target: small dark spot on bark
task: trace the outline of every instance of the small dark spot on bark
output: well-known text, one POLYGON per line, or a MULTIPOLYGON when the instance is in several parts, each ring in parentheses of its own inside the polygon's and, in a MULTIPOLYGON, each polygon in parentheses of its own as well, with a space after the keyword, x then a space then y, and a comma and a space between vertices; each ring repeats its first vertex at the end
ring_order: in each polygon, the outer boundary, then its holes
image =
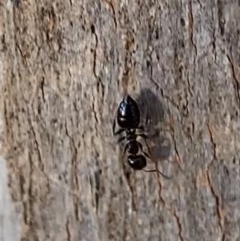
POLYGON ((92 23, 91 28, 92 35, 93 34, 95 34, 95 27, 92 23))
POLYGON ((41 113, 41 107, 42 106, 38 105, 38 110, 37 108, 38 111, 39 116, 41 113))
POLYGON ((54 124, 57 123, 58 120, 56 119, 52 119, 52 123, 54 124))
POLYGON ((185 25, 185 21, 182 17, 180 20, 181 25, 184 27, 185 25))
POLYGON ((224 6, 223 1, 219 0, 217 1, 218 5, 217 3, 218 15, 218 23, 220 31, 220 34, 223 35, 224 35, 225 29, 225 20, 223 16, 224 16, 224 6))
POLYGON ((220 23, 219 27, 220 29, 220 34, 223 36, 225 32, 224 25, 224 23, 220 23))
POLYGON ((234 156, 233 160, 233 164, 236 164, 236 158, 234 156))
POLYGON ((155 32, 155 38, 158 39, 159 39, 159 33, 158 28, 155 32))
POLYGON ((146 61, 147 67, 148 68, 149 68, 151 64, 152 63, 148 60, 146 61))
POLYGON ((3 34, 2 37, 1 41, 2 43, 2 49, 1 50, 5 51, 7 48, 6 39, 5 38, 5 34, 3 34))
POLYGON ((182 73, 183 69, 183 66, 180 66, 179 68, 179 72, 182 73))
POLYGON ((179 40, 179 42, 178 43, 181 48, 185 48, 185 45, 183 40, 179 40))
POLYGON ((19 7, 20 1, 21 0, 11 0, 11 1, 13 5, 14 6, 19 7))
POLYGON ((225 175, 224 176, 228 175, 229 177, 229 171, 225 165, 223 168, 223 170, 225 175))

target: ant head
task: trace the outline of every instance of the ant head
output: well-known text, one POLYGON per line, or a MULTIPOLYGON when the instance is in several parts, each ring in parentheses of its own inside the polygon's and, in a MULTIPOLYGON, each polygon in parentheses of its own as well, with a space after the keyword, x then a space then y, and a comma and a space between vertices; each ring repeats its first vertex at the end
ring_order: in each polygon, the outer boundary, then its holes
POLYGON ((133 168, 135 170, 141 170, 146 167, 147 163, 146 162, 146 158, 142 155, 129 155, 128 158, 128 163, 132 169, 133 168))
POLYGON ((126 105, 130 105, 135 107, 133 108, 138 108, 137 105, 137 104, 133 98, 129 95, 126 95, 123 99, 123 100, 122 103, 123 101, 126 105))
POLYGON ((129 95, 126 95, 123 100, 124 102, 128 103, 133 100, 132 99, 129 95))

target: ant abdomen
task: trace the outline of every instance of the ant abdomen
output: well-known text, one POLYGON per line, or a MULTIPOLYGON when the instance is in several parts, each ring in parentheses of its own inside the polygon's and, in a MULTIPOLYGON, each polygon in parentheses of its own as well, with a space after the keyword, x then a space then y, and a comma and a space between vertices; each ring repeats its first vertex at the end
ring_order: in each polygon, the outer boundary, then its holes
POLYGON ((134 129, 138 127, 140 122, 140 112, 137 103, 128 95, 127 95, 120 104, 117 113, 117 119, 118 123, 121 128, 130 129, 134 129))
POLYGON ((122 128, 129 129, 127 128, 132 129, 136 128, 137 125, 138 127, 138 122, 137 122, 132 119, 127 119, 122 117, 118 119, 118 125, 122 128))
POLYGON ((146 167, 147 164, 146 159, 143 155, 129 155, 128 158, 128 163, 132 169, 133 168, 135 170, 141 170, 146 167))

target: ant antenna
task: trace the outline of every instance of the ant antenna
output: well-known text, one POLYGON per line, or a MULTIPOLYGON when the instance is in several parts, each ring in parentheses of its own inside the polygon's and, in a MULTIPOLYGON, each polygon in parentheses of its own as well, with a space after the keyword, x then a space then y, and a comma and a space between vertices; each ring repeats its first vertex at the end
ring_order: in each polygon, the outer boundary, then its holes
POLYGON ((143 168, 143 171, 148 172, 157 172, 162 176, 167 179, 171 179, 172 177, 173 176, 170 177, 164 174, 160 171, 156 169, 154 170, 144 170, 143 168))

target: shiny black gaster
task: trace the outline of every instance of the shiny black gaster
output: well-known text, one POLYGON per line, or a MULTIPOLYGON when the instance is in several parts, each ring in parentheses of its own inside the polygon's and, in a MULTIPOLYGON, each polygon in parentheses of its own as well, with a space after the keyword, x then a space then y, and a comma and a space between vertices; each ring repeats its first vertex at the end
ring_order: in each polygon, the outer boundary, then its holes
POLYGON ((134 129, 138 127, 140 122, 140 112, 137 103, 128 95, 127 95, 120 104, 118 108, 117 115, 117 120, 118 124, 121 128, 128 129, 134 129))

